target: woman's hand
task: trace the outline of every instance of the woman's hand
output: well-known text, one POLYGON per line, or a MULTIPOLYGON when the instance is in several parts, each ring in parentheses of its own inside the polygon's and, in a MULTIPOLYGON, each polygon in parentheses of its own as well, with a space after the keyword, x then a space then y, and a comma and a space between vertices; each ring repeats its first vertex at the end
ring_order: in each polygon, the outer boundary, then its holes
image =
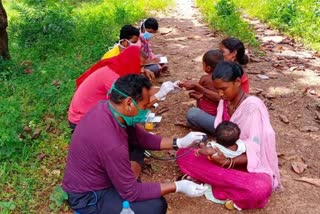
POLYGON ((214 146, 210 152, 211 153, 213 154, 211 155, 210 156, 210 160, 211 160, 216 163, 216 164, 221 166, 225 165, 229 166, 227 165, 228 163, 226 162, 230 159, 227 159, 223 153, 216 147, 214 146))

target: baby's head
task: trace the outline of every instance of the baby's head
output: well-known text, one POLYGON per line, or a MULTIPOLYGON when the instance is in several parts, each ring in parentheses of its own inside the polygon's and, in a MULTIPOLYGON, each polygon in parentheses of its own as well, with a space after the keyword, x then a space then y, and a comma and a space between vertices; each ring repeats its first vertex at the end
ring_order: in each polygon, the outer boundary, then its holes
POLYGON ((221 61, 223 61, 223 55, 221 51, 217 49, 213 50, 210 50, 206 52, 203 56, 203 60, 202 58, 203 64, 203 70, 207 73, 211 73, 214 69, 217 64, 221 61))
POLYGON ((237 124, 234 123, 229 121, 223 121, 217 126, 215 130, 216 142, 221 145, 228 148, 229 147, 235 145, 236 141, 239 139, 241 131, 237 124))

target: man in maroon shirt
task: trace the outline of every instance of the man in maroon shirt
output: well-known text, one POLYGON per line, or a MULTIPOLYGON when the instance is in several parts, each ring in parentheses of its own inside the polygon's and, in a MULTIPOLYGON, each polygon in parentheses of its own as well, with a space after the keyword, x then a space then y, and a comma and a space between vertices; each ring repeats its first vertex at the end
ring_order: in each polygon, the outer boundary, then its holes
POLYGON ((137 214, 144 213, 149 214, 166 213, 167 204, 162 195, 174 192, 181 192, 192 197, 203 195, 206 189, 204 186, 185 180, 169 183, 142 183, 136 180, 141 169, 139 164, 143 163, 143 149, 159 150, 183 148, 189 147, 194 141, 203 139, 204 132, 191 132, 183 138, 160 137, 149 133, 135 124, 143 121, 148 113, 146 109, 149 104, 151 83, 147 78, 141 75, 128 75, 117 80, 111 89, 109 101, 102 101, 90 110, 80 122, 72 137, 63 182, 63 188, 69 195, 68 201, 72 209, 80 213, 120 213, 122 201, 127 200, 131 202, 131 209, 137 214))

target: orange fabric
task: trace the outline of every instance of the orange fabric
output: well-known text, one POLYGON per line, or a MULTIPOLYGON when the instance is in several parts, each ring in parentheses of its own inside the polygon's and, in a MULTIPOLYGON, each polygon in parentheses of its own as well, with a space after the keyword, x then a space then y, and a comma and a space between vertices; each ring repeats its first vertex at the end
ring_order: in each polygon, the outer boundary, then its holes
POLYGON ((78 88, 85 79, 97 70, 102 67, 107 66, 121 77, 126 75, 127 74, 140 74, 141 70, 140 49, 140 47, 136 46, 130 46, 127 48, 117 56, 111 58, 98 61, 97 63, 92 66, 87 70, 79 77, 76 80, 76 89, 78 88))

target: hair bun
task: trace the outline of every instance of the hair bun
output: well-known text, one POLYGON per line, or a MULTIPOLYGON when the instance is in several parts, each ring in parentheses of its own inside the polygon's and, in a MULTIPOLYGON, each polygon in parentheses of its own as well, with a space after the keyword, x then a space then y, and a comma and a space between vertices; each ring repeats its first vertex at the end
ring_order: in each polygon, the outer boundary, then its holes
POLYGON ((242 58, 240 59, 238 59, 239 64, 244 65, 248 63, 249 62, 249 58, 247 54, 244 54, 242 58))

